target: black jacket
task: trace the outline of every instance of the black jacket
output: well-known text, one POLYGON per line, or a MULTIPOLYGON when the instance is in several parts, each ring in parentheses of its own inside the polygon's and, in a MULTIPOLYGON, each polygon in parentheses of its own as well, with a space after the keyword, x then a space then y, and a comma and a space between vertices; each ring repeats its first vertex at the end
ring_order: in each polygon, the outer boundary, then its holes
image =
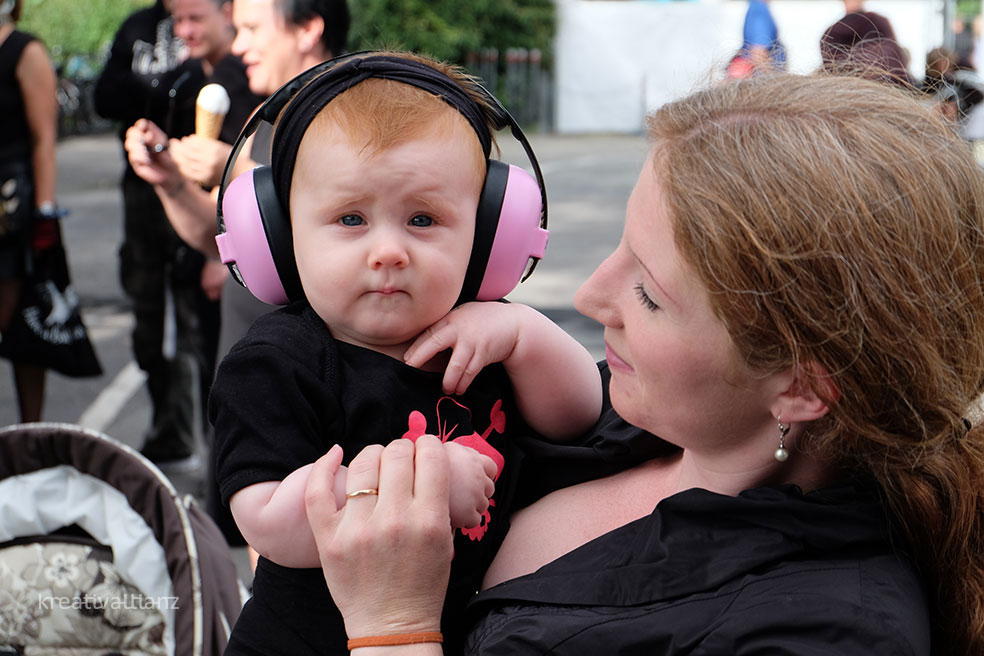
POLYGON ((484 592, 474 600, 469 611, 473 621, 465 653, 486 655, 549 654, 674 654, 797 655, 921 655, 930 653, 928 614, 920 585, 912 567, 894 554, 878 496, 863 487, 849 486, 803 495, 793 487, 751 490, 734 499, 694 488, 664 500, 652 514, 589 543, 528 576, 505 582, 484 592))
MULTIPOLYGON (((466 654, 514 656, 526 654, 755 655, 929 655, 930 631, 925 597, 913 567, 898 552, 903 542, 892 531, 875 485, 863 481, 803 494, 794 486, 754 489, 733 498, 694 488, 663 500, 649 515, 602 536, 526 576, 504 582, 477 595, 466 610, 466 654)), ((554 489, 617 471, 638 461, 675 451, 675 447, 627 424, 613 412, 606 397, 606 413, 580 446, 526 441, 529 457, 522 487, 535 498, 554 489)))
POLYGON ((139 118, 149 118, 173 137, 186 136, 194 131, 194 105, 197 94, 204 81, 204 74, 197 60, 185 60, 184 44, 173 35, 172 20, 160 0, 152 6, 135 12, 125 20, 116 33, 109 57, 95 87, 94 100, 97 113, 104 118, 122 122, 120 136, 139 118))

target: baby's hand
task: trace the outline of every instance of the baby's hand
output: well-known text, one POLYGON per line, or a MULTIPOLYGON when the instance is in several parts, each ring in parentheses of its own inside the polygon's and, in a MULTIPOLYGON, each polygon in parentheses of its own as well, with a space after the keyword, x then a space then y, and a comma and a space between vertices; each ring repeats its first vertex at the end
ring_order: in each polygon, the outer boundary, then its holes
POLYGON ((496 472, 496 465, 490 457, 481 454, 473 448, 449 442, 444 445, 450 464, 450 516, 452 526, 456 528, 473 528, 481 524, 483 514, 488 508, 490 499, 494 491, 494 479, 496 472))
POLYGON ((512 353, 520 337, 520 329, 524 318, 523 311, 524 306, 492 302, 471 302, 454 309, 422 333, 406 352, 404 360, 408 365, 419 368, 440 352, 450 348, 452 352, 442 383, 443 391, 448 394, 463 394, 474 379, 483 368, 492 363, 505 361, 512 353))

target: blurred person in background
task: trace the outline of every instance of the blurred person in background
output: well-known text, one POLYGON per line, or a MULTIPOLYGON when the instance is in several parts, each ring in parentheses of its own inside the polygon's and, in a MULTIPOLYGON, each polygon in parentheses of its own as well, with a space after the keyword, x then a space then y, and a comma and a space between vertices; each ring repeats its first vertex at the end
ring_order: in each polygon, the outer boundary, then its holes
MULTIPOLYGON (((349 23, 348 9, 344 0, 233 0, 233 21, 237 32, 231 51, 240 57, 245 65, 251 91, 265 98, 297 74, 344 51, 349 23)), ((175 230, 188 243, 208 256, 217 257, 216 234, 216 190, 204 191, 199 181, 216 183, 226 163, 228 151, 214 150, 211 165, 204 164, 204 157, 192 156, 193 140, 172 143, 165 132, 153 120, 136 121, 127 132, 125 144, 130 161, 138 175, 153 185, 175 230), (157 144, 169 147, 154 153, 157 144), (210 166, 211 174, 201 173, 210 166)), ((222 333, 219 346, 220 356, 243 335, 253 319, 272 308, 256 300, 248 291, 236 284, 227 282, 222 293, 222 333)), ((254 166, 265 156, 239 157, 237 172, 254 166)), ((244 153, 263 151, 247 146, 244 153)))
POLYGON ((786 70, 786 54, 784 46, 778 37, 778 29, 770 9, 768 0, 749 0, 743 27, 743 45, 729 63, 727 73, 729 77, 746 77, 760 70, 786 70))
MULTIPOLYGON (((56 75, 44 45, 33 35, 15 30, 21 11, 21 0, 0 0, 0 138, 0 333, 6 332, 18 310, 22 292, 32 263, 34 248, 52 236, 38 234, 38 228, 55 228, 41 222, 58 216, 55 204, 56 174, 55 146, 57 131, 56 75)), ((42 365, 14 360, 13 370, 21 421, 37 421, 41 419, 44 397, 46 370, 42 365)))
MULTIPOLYGON (((298 74, 345 51, 350 18, 346 0, 232 0, 232 18, 237 33, 231 51, 241 59, 246 68, 250 90, 260 96, 268 96, 298 74)), ((191 139, 169 140, 167 134, 152 120, 138 120, 127 130, 125 144, 130 163, 137 174, 153 186, 173 227, 184 240, 209 257, 219 256, 215 241, 217 189, 206 191, 200 183, 216 184, 231 150, 210 149, 211 157, 191 139), (155 152, 156 144, 170 144, 167 149, 155 152)), ((274 308, 263 303, 229 277, 225 281, 221 296, 221 327, 218 349, 218 361, 242 337, 255 319, 274 308)), ((227 509, 220 501, 217 487, 211 481, 207 487, 207 507, 232 546, 245 544, 227 509)), ((269 152, 269 143, 247 146, 239 158, 236 173, 254 166, 269 155, 253 154, 252 159, 245 154, 269 152)), ((214 476, 214 463, 210 461, 206 474, 211 480, 214 476)), ((260 142, 264 135, 253 135, 260 142)))
POLYGON ((963 68, 969 68, 973 66, 973 61, 974 38, 972 20, 966 16, 961 15, 955 18, 952 22, 952 27, 954 35, 954 51, 957 57, 959 65, 963 68))
POLYGON ((914 81, 908 71, 909 56, 898 42, 890 22, 885 16, 863 9, 863 0, 844 0, 845 15, 825 30, 820 42, 822 67, 830 72, 860 73, 869 78, 910 88, 914 86, 914 81))
POLYGON ((214 162, 220 161, 224 164, 240 131, 256 107, 262 100, 262 96, 252 92, 243 62, 239 56, 232 53, 232 46, 236 33, 232 20, 233 0, 171 0, 173 8, 174 32, 187 46, 190 56, 200 61, 207 83, 221 85, 230 98, 229 110, 222 122, 218 138, 210 137, 196 132, 170 143, 172 154, 181 164, 188 177, 207 189, 215 186, 221 173, 214 174, 214 162))
POLYGON ((957 54, 948 48, 938 47, 927 53, 925 74, 920 87, 927 96, 939 103, 941 110, 946 118, 961 127, 973 108, 984 99, 975 73, 960 66, 957 54))
MULTIPOLYGON (((196 119, 196 131, 171 143, 176 152, 182 145, 181 150, 190 168, 189 178, 208 189, 215 185, 197 173, 200 164, 220 157, 224 161, 243 126, 262 98, 251 92, 243 63, 239 57, 231 52, 235 31, 232 21, 232 0, 170 0, 175 34, 185 44, 191 61, 200 65, 205 83, 222 87, 229 98, 229 109, 222 119, 218 134, 203 134, 196 119)), ((205 296, 201 298, 200 316, 204 337, 204 364, 200 373, 204 409, 215 367, 220 322, 219 299, 229 269, 215 258, 206 258, 201 269, 200 284, 205 296)), ((207 421, 203 421, 206 436, 208 432, 207 421)))
MULTIPOLYGON (((217 305, 210 315, 202 310, 209 306, 200 282, 205 258, 182 241, 172 228, 153 188, 137 175, 127 161, 121 183, 124 205, 123 240, 120 250, 120 281, 132 303, 135 322, 132 338, 135 361, 147 375, 147 384, 152 406, 152 419, 140 452, 169 472, 192 471, 200 467, 196 436, 196 418, 203 427, 204 386, 201 373, 208 370, 208 323, 217 321, 217 305)), ((188 49, 173 32, 172 0, 157 0, 152 6, 136 11, 123 22, 116 34, 108 60, 95 88, 95 108, 102 117, 121 122, 123 130, 141 117, 154 121, 175 137, 194 132, 194 105, 197 92, 205 80, 201 65, 188 58, 188 49)))

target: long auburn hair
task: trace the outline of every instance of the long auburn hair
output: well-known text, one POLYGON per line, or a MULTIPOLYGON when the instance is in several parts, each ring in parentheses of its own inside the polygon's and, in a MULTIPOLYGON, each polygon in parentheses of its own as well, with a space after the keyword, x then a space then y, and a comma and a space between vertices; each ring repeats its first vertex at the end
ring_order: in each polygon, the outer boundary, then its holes
POLYGON ((879 484, 892 519, 908 541, 908 555, 923 577, 933 615, 934 654, 984 654, 984 429, 973 417, 984 387, 984 177, 969 148, 929 107, 905 91, 855 77, 775 75, 725 83, 664 106, 647 120, 660 179, 675 226, 676 245, 710 291, 712 304, 746 363, 765 374, 796 366, 831 408, 827 416, 805 427, 804 445, 845 468, 868 472, 879 484))

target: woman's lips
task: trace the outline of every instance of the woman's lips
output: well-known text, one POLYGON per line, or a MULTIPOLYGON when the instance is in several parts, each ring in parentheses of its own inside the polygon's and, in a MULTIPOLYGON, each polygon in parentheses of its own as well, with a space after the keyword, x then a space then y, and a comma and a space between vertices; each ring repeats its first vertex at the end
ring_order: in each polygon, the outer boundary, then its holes
POLYGON ((606 360, 611 368, 630 372, 634 370, 630 365, 617 355, 613 349, 606 343, 605 348, 606 360))

